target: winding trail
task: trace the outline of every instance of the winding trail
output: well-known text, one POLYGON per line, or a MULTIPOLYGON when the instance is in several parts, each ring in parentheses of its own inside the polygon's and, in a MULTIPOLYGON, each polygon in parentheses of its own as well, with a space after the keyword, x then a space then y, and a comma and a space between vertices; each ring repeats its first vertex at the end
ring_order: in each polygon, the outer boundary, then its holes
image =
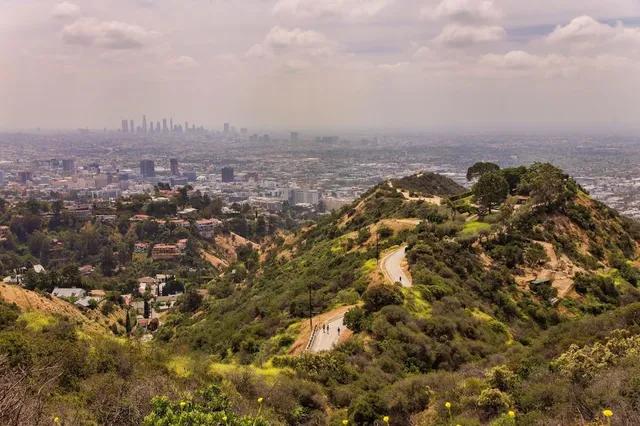
MULTIPOLYGON (((308 349, 312 353, 331 350, 339 340, 340 336, 347 328, 344 324, 344 313, 316 325, 317 329, 311 336, 308 349), (323 328, 323 325, 328 326, 328 330, 323 328), (340 328, 340 334, 337 332, 340 328)), ((399 281, 404 287, 412 287, 412 282, 402 268, 402 262, 406 255, 406 250, 407 246, 403 246, 386 255, 380 262, 380 267, 389 281, 394 283, 399 281)))
POLYGON ((406 255, 406 250, 407 246, 403 246, 398 249, 391 252, 380 260, 380 266, 387 279, 393 283, 400 282, 403 287, 412 287, 412 280, 407 276, 401 266, 402 262, 406 255))

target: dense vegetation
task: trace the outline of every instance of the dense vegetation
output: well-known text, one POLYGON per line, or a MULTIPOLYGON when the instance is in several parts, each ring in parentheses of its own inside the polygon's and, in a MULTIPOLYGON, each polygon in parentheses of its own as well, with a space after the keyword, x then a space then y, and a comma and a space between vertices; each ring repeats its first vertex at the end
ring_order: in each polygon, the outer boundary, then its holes
MULTIPOLYGON (((68 424, 83 424, 84 419, 103 424, 238 424, 341 425, 344 421, 361 426, 377 424, 403 425, 502 425, 597 424, 608 421, 601 412, 612 410, 611 425, 640 424, 640 302, 638 256, 640 225, 590 198, 573 179, 549 164, 503 169, 490 163, 478 163, 469 170, 468 178, 474 182, 471 192, 442 176, 425 173, 380 184, 349 205, 293 232, 283 232, 278 218, 268 219, 266 228, 251 218, 252 238, 263 245, 260 251, 250 245, 240 247, 226 270, 208 270, 206 279, 188 278, 188 266, 201 267, 199 248, 215 251, 214 245, 185 230, 194 243, 193 253, 174 266, 188 289, 180 304, 168 312, 150 345, 100 334, 87 337, 61 318, 36 330, 23 320, 24 314, 9 304, 0 304, 0 366, 9 374, 33 374, 23 392, 37 412, 60 416, 68 424), (351 335, 330 352, 302 353, 310 308, 314 316, 342 306, 351 335), (407 245, 407 264, 414 285, 408 288, 386 282, 376 263, 389 249, 407 245), (67 364, 39 346, 52 339, 70 352, 80 354, 68 372, 47 383, 39 368, 26 369, 20 362, 27 360, 40 367, 56 359, 62 372, 67 364), (107 379, 119 401, 90 397, 93 385, 107 379), (44 380, 52 397, 33 395, 44 380), (211 297, 202 301, 195 286, 205 286, 211 297), (443 199, 439 206, 425 200, 435 195, 443 199)), ((123 272, 115 260, 112 277, 99 278, 116 286, 130 274, 148 270, 131 261, 123 272)), ((91 281, 68 268, 47 279, 91 281)), ((169 241, 173 232, 149 230, 147 240, 169 241)), ((118 231, 101 231, 102 224, 92 225, 111 242, 118 231)), ((122 239, 144 223, 118 233, 122 239)), ((49 288, 38 282, 33 289, 49 288)))

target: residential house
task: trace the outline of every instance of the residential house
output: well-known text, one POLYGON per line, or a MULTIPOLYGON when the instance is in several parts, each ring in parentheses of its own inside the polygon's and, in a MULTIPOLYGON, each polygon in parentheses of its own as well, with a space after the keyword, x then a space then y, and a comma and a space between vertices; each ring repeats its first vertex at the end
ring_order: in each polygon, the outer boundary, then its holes
POLYGON ((94 266, 90 265, 85 265, 78 268, 80 274, 84 276, 85 276, 89 275, 94 272, 96 268, 94 266))
POLYGON ((144 294, 146 291, 150 291, 153 294, 155 294, 154 290, 156 289, 156 280, 152 277, 147 277, 149 276, 145 277, 142 277, 137 280, 139 284, 139 286, 138 290, 140 294, 144 294))
POLYGON ((86 296, 86 291, 81 288, 63 288, 55 287, 51 294, 59 298, 69 298, 71 297, 82 298, 86 296))
POLYGON ((180 257, 182 254, 178 247, 176 245, 164 244, 156 244, 152 250, 152 258, 155 260, 171 260, 180 257))
POLYGON ((135 252, 133 253, 146 253, 149 247, 149 244, 147 243, 142 242, 139 242, 135 243, 133 251, 135 252))
POLYGON ((203 219, 195 221, 195 226, 199 234, 204 238, 208 239, 213 238, 216 230, 222 226, 222 222, 217 219, 203 219))

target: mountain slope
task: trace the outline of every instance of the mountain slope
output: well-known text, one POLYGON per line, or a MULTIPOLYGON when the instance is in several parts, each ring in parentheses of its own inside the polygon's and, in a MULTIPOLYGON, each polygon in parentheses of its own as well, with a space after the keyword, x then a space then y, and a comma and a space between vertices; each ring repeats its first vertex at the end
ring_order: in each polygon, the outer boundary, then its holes
MULTIPOLYGON (((331 423, 347 417, 357 425, 371 424, 386 414, 391 417, 391 424, 449 424, 448 412, 442 408, 445 400, 454 403, 452 416, 457 424, 491 424, 511 409, 517 411, 524 424, 569 424, 580 417, 594 420, 603 407, 587 399, 572 400, 577 384, 586 393, 592 384, 576 383, 562 373, 548 378, 549 365, 576 355, 570 350, 572 329, 583 334, 590 325, 598 328, 603 343, 617 338, 612 331, 622 325, 632 325, 640 303, 638 257, 639 226, 584 194, 574 181, 549 165, 524 168, 498 212, 487 214, 479 211, 469 196, 453 203, 445 199, 466 191, 443 176, 425 174, 378 185, 352 204, 293 235, 274 241, 259 267, 242 278, 226 275, 210 285, 215 296, 195 318, 174 318, 175 333, 169 344, 184 345, 213 354, 219 361, 292 368, 298 379, 314 384, 332 408, 331 423), (329 353, 288 355, 309 314, 310 296, 313 316, 345 305, 360 305, 348 311, 344 321, 355 334, 329 353), (414 287, 400 288, 384 282, 375 259, 380 252, 399 245, 407 245, 407 261, 414 287), (548 413, 528 400, 539 375, 547 380, 536 396, 550 391, 546 384, 553 383, 560 399, 547 403, 548 413), (543 354, 535 352, 543 342, 551 342, 543 354), (442 198, 440 206, 426 200, 442 198), (406 226, 391 226, 404 219, 406 226)), ((623 403, 620 408, 634 413, 632 404, 623 403)), ((624 363, 630 355, 619 355, 624 363)), ((614 404, 612 395, 605 404, 614 404)))

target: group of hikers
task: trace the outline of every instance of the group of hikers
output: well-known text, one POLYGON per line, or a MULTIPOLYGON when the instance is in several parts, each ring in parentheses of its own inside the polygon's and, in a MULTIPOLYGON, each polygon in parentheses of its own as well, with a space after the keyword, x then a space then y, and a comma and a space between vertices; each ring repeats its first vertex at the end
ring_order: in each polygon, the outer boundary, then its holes
MULTIPOLYGON (((322 325, 323 333, 329 333, 329 324, 324 324, 322 325)), ((338 335, 340 335, 341 330, 339 326, 337 329, 338 335)))

